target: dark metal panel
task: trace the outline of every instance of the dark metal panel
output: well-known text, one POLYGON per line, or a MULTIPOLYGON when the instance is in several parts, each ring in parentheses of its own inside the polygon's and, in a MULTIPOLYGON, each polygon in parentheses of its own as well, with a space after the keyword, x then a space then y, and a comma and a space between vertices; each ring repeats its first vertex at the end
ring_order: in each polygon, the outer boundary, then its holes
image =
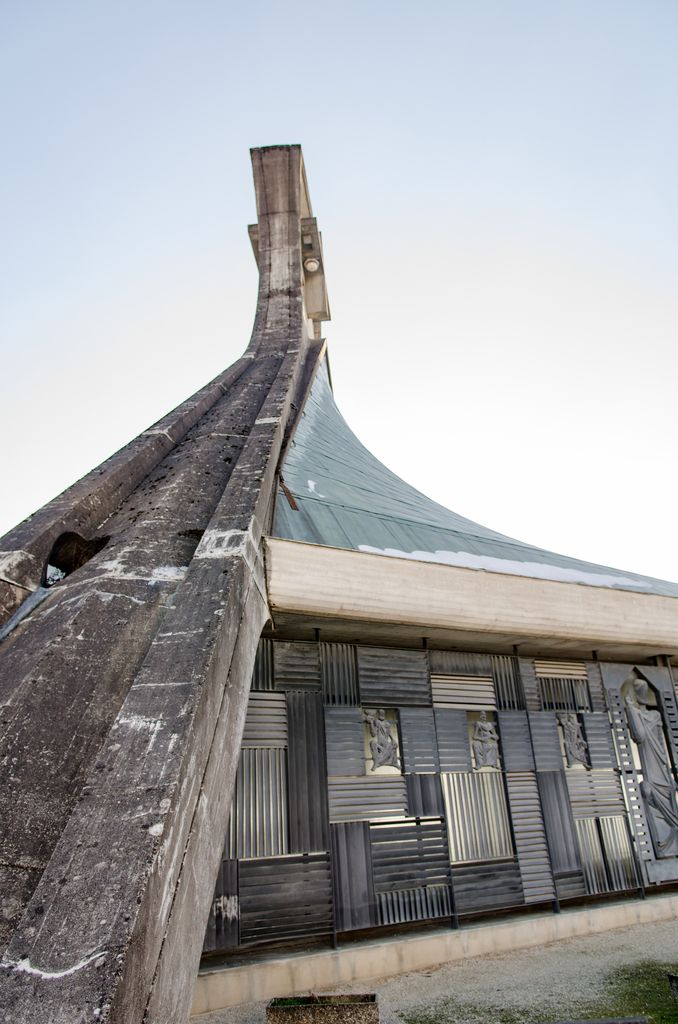
POLYGON ((465 710, 446 708, 436 708, 434 712, 440 767, 440 771, 470 771, 472 766, 468 729, 467 716, 465 710))
POLYGON ((626 818, 621 816, 600 817, 599 824, 611 891, 622 891, 637 888, 639 884, 639 877, 631 843, 628 824, 626 818))
POLYGON ((581 897, 586 895, 587 891, 583 873, 581 870, 569 872, 559 872, 555 880, 556 891, 558 899, 562 901, 581 897))
POLYGON ((541 707, 541 703, 536 675, 533 660, 526 658, 518 658, 519 673, 525 700, 525 706, 528 711, 538 711, 541 707))
POLYGON ((372 855, 374 886, 377 894, 390 891, 411 889, 431 885, 448 885, 450 876, 450 864, 445 823, 442 818, 398 822, 374 823, 369 826, 372 855))
POLYGON ((494 684, 491 676, 483 677, 475 675, 471 676, 432 675, 431 679, 432 699, 435 707, 450 707, 474 709, 488 708, 492 709, 496 707, 494 684))
POLYGON ((231 858, 269 857, 288 853, 286 751, 281 748, 243 748, 241 752, 236 780, 235 793, 227 833, 227 847, 231 858))
POLYGON ((586 889, 589 894, 597 894, 610 891, 597 821, 593 818, 575 820, 575 826, 581 857, 586 889))
POLYGON ((448 885, 438 885, 380 893, 377 897, 378 903, 379 925, 391 925, 411 921, 435 919, 443 917, 448 918, 452 916, 452 907, 450 889, 448 885))
POLYGON ((331 825, 332 860, 334 881, 335 928, 339 931, 367 928, 377 924, 377 913, 373 882, 369 826, 367 822, 344 822, 331 825))
POLYGON ((349 775, 364 776, 366 772, 366 765, 363 712, 357 707, 325 707, 325 729, 327 756, 327 771, 329 775, 349 775))
POLYGON ((586 679, 568 677, 564 678, 556 677, 551 678, 539 677, 538 682, 542 709, 548 710, 578 712, 591 710, 591 703, 586 679))
POLYGON ((553 771, 560 770, 563 766, 563 762, 556 716, 552 711, 529 712, 529 721, 536 767, 538 771, 553 771))
POLYGON ((610 722, 607 713, 583 713, 582 718, 590 763, 592 768, 611 768, 616 767, 616 760, 610 722))
POLYGON ((444 812, 444 805, 440 780, 440 776, 436 774, 406 774, 405 779, 407 790, 408 813, 413 817, 429 817, 442 816, 444 812))
POLYGON ((619 776, 614 770, 608 769, 587 770, 583 769, 573 769, 566 772, 567 785, 574 819, 594 816, 624 814, 625 806, 619 776))
POLYGON ((238 865, 236 860, 223 860, 220 865, 203 948, 206 953, 236 947, 239 943, 239 908, 238 885, 238 865))
POLYGON ((329 845, 326 761, 322 699, 320 693, 287 692, 289 744, 288 763, 289 797, 289 827, 290 851, 294 853, 327 850, 329 845))
POLYGON ((490 864, 472 864, 452 867, 453 887, 456 911, 460 914, 506 908, 521 905, 524 901, 519 868, 517 861, 514 859, 490 864))
POLYGON ((542 815, 536 778, 532 772, 508 772, 506 776, 507 790, 515 843, 523 889, 526 903, 534 903, 552 900, 555 896, 555 889, 551 870, 549 852, 542 815))
POLYGON ((557 882, 559 875, 581 871, 581 865, 574 828, 574 824, 565 777, 563 770, 550 772, 538 772, 536 777, 540 796, 546 833, 550 851, 552 868, 557 882))
POLYGON ((484 654, 476 654, 464 652, 436 651, 432 649, 429 653, 430 668, 432 674, 451 675, 471 675, 488 676, 492 675, 492 667, 491 656, 484 654))
POLYGON ((407 801, 405 781, 402 776, 376 775, 364 778, 348 777, 330 777, 328 781, 330 820, 334 822, 345 821, 362 821, 384 818, 405 817, 407 813, 407 801))
POLYGON ((320 690, 321 683, 320 664, 320 652, 319 645, 314 643, 274 641, 274 668, 275 688, 279 690, 306 690, 315 691, 320 690))
POLYGON ((274 689, 273 668, 273 641, 269 639, 260 639, 259 642, 256 655, 251 688, 254 691, 265 691, 274 689))
POLYGON ((535 767, 530 732, 526 711, 509 711, 497 711, 497 718, 501 742, 501 750, 503 762, 506 771, 533 771, 535 767))
POLYGON ((586 669, 589 691, 591 698, 591 705, 594 712, 605 712, 606 706, 601 670, 599 663, 592 661, 586 661, 586 669))
POLYGON ((285 695, 281 693, 269 692, 250 692, 242 743, 242 747, 286 747, 288 738, 287 733, 287 715, 285 695))
POLYGON ((502 709, 511 710, 520 710, 525 708, 525 701, 522 689, 517 658, 513 656, 502 656, 496 655, 491 657, 491 664, 497 698, 497 706, 502 709))
POLYGON ((504 789, 504 781, 501 773, 484 771, 469 773, 442 773, 441 778, 448 827, 450 855, 453 862, 484 861, 514 857, 514 851, 504 789))
POLYGON ((400 708, 399 714, 404 772, 435 772, 439 770, 438 754, 433 709, 429 708, 400 708))
POLYGON ((328 705, 335 706, 356 706, 359 702, 356 651, 355 645, 335 643, 323 643, 320 645, 322 682, 324 702, 328 705))
POLYGON ((428 663, 425 651, 415 651, 359 646, 357 650, 358 669, 361 703, 372 706, 431 705, 431 699, 428 663))
POLYGON ((241 862, 239 866, 240 936, 242 945, 279 941, 333 932, 332 891, 329 858, 327 852, 241 862))

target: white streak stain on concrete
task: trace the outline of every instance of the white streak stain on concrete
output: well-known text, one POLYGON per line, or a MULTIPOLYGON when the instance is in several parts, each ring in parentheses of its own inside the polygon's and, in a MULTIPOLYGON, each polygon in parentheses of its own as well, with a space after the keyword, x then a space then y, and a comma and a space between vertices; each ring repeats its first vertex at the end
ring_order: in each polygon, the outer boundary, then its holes
POLYGON ((238 555, 244 555, 248 545, 254 542, 250 531, 234 530, 224 530, 212 529, 206 531, 195 552, 194 558, 198 559, 232 557, 238 555))
POLYGON ((261 425, 276 424, 281 422, 281 417, 263 417, 255 420, 255 426, 261 425))
POLYGON ((20 973, 25 973, 43 978, 47 980, 53 980, 65 977, 73 974, 87 966, 93 961, 105 956, 107 952, 106 950, 99 950, 90 954, 69 968, 57 971, 43 970, 31 964, 29 958, 25 958, 9 965, 11 970, 20 973))

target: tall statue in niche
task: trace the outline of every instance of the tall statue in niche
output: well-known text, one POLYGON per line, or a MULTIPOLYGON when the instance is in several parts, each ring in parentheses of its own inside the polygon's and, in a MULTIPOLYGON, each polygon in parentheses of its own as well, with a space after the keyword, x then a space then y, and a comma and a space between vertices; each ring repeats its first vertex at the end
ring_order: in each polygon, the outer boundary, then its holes
POLYGON ((661 714, 652 704, 652 696, 648 684, 640 679, 634 679, 631 692, 626 698, 626 713, 630 733, 639 750, 643 776, 640 789, 651 822, 658 857, 678 856, 678 807, 676 803, 676 783, 669 763, 661 714))
POLYGON ((564 745, 567 763, 570 767, 580 764, 589 768, 588 749, 587 744, 583 736, 580 721, 575 713, 559 713, 558 718, 563 730, 564 745))
POLYGON ((490 767, 497 768, 499 751, 498 744, 499 738, 493 723, 487 720, 487 713, 483 710, 475 724, 472 740, 476 768, 490 767))
POLYGON ((400 765, 396 740, 391 732, 392 726, 386 717, 385 709, 380 709, 375 712, 365 712, 365 716, 370 732, 370 748, 373 760, 372 769, 374 771, 383 766, 389 766, 399 769, 400 765))

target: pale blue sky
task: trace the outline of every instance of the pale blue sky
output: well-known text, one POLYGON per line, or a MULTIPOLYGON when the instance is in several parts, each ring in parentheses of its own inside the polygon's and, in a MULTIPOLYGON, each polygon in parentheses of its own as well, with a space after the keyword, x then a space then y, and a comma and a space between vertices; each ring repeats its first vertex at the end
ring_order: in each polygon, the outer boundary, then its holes
POLYGON ((256 277, 245 226, 255 217, 248 147, 294 141, 303 145, 314 209, 323 232, 333 321, 326 327, 338 403, 356 432, 391 468, 454 510, 533 543, 622 568, 678 579, 678 551, 674 539, 677 346, 676 133, 678 6, 672 2, 564 2, 260 3, 254 10, 227 1, 0 2, 1 262, 0 533, 47 500, 233 361, 248 342, 255 305, 256 277))

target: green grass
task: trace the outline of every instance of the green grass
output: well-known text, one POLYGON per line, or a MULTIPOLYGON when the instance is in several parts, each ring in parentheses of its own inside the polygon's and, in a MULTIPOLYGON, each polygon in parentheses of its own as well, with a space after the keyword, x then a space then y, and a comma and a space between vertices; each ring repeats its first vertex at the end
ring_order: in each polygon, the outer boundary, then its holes
POLYGON ((667 971, 675 972, 675 965, 646 962, 615 970, 604 980, 603 991, 595 1000, 574 999, 547 1010, 473 1005, 454 1000, 446 1000, 427 1011, 402 1014, 404 1024, 540 1024, 561 1019, 580 1020, 603 1018, 647 1016, 656 1024, 678 1024, 678 1006, 671 993, 667 978, 667 971))

